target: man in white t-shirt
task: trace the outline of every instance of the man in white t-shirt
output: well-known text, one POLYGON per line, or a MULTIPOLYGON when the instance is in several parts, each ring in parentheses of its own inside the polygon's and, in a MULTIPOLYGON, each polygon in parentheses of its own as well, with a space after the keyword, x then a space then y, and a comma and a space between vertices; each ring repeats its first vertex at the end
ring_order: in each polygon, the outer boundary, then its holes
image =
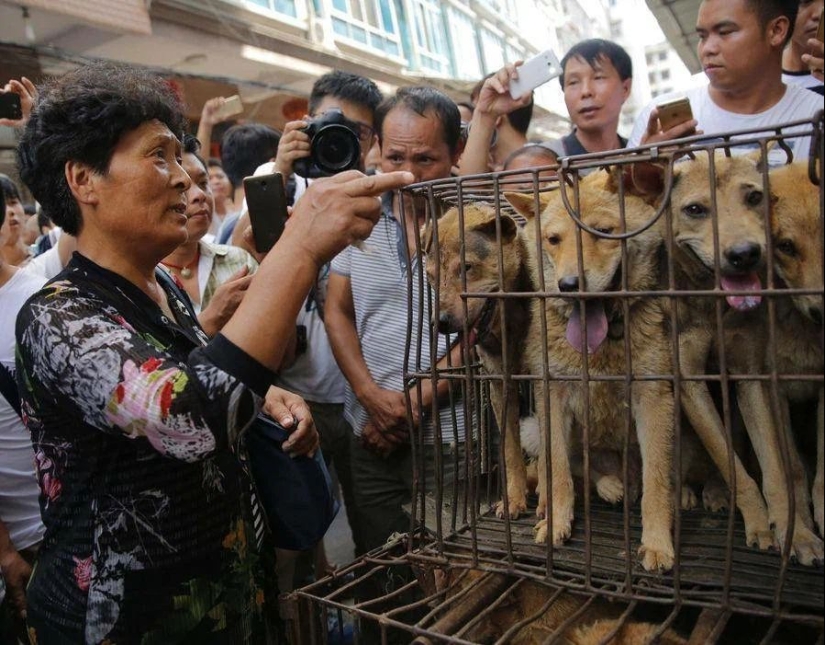
MULTIPOLYGON (((662 103, 681 94, 690 99, 694 119, 662 131, 655 105, 649 105, 638 116, 628 143, 628 148, 693 135, 698 131, 707 135, 774 126, 796 120, 811 118, 822 106, 822 97, 800 87, 785 85, 782 81, 782 53, 791 36, 798 9, 798 0, 702 0, 699 9, 696 28, 699 35, 698 55, 709 81, 708 85, 658 97, 656 103, 662 103)), ((810 137, 788 139, 796 161, 806 159, 809 153, 810 137)), ((785 163, 787 157, 780 148, 772 150, 771 165, 785 163)), ((733 151, 739 153, 747 151, 740 147, 733 151)))
MULTIPOLYGON (((0 257, 0 364, 6 375, 0 400, 0 570, 6 586, 6 596, 0 607, 0 642, 16 642, 16 638, 25 637, 24 625, 21 620, 25 615, 25 587, 31 574, 31 563, 44 533, 40 512, 39 499, 40 492, 34 469, 34 456, 30 435, 13 405, 14 397, 13 377, 15 370, 15 326, 17 313, 25 301, 43 286, 45 279, 33 273, 9 265, 0 257)), ((7 227, 3 226, 6 213, 5 204, 0 191, 0 245, 7 234, 7 227)))

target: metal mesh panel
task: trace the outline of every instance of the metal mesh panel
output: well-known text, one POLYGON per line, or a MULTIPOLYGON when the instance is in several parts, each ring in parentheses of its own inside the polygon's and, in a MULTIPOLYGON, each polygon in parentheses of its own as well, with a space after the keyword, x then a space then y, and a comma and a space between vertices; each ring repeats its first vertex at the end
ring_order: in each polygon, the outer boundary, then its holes
MULTIPOLYGON (((361 642, 568 642, 569 628, 608 614, 613 622, 595 643, 622 636, 630 642, 667 642, 678 634, 695 642, 823 642, 823 604, 821 517, 811 512, 811 486, 822 459, 822 299, 823 194, 820 181, 822 114, 812 121, 715 138, 695 137, 658 146, 564 159, 561 167, 451 179, 414 186, 404 192, 404 217, 418 213, 424 225, 414 244, 426 254, 434 316, 419 333, 437 335, 437 323, 464 346, 462 364, 435 368, 433 358, 410 346, 407 371, 411 397, 420 396, 420 384, 450 380, 454 396, 435 405, 436 440, 454 441, 458 430, 438 424, 437 408, 461 400, 471 424, 448 479, 438 459, 432 477, 415 456, 423 454, 422 439, 413 432, 414 465, 419 470, 410 509, 411 535, 294 595, 296 616, 315 625, 320 612, 343 611, 363 627, 361 642), (506 452, 512 437, 498 431, 514 405, 533 416, 545 440, 534 458, 546 471, 547 538, 537 540, 536 494, 528 494, 526 512, 512 513, 506 452), (575 498, 570 536, 553 537, 560 524, 553 512, 570 498, 557 494, 558 446, 567 446, 575 498), (811 137, 811 153, 788 188, 773 165, 793 162, 788 144, 801 137, 811 137), (508 259, 515 238, 528 250, 533 281, 514 290, 508 259), (671 512, 672 560, 640 556, 645 516, 647 555, 668 543, 654 534, 658 514, 671 512), (383 577, 399 566, 409 574, 392 585, 356 593, 363 579, 383 577), (458 570, 489 577, 473 583, 485 600, 464 598, 458 570), (499 625, 497 610, 520 605, 510 624, 485 635, 478 625, 499 625), (593 199, 593 188, 612 172, 609 204, 593 199), (651 449, 659 428, 669 428, 668 457, 651 449), (561 621, 549 626, 550 606, 574 598, 561 621), (520 594, 546 601, 531 617, 520 594), (638 638, 623 633, 642 624, 654 626, 638 638), (747 147, 753 159, 744 171, 740 155, 747 147), (488 219, 480 226, 472 209, 485 209, 488 219), (486 279, 478 279, 478 263, 486 263, 486 279), (601 603, 609 602, 615 611, 599 614, 601 603), (661 320, 643 333, 655 311, 661 320), (553 444, 551 436, 566 437, 566 444, 553 444), (667 483, 650 473, 667 472, 667 483)), ((306 642, 335 642, 321 623, 306 642)))

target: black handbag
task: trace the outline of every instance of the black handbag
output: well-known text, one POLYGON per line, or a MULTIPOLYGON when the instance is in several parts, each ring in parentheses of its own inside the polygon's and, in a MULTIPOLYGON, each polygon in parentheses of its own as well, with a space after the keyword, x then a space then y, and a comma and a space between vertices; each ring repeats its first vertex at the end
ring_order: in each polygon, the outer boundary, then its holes
MULTIPOLYGON (((262 413, 257 416, 243 435, 252 482, 276 547, 293 550, 304 550, 314 547, 323 537, 339 510, 339 505, 332 492, 332 482, 319 448, 313 457, 299 456, 291 457, 283 451, 282 445, 289 435, 288 431, 270 417, 262 413)), ((188 296, 163 269, 155 270, 156 278, 185 303, 192 318, 197 319, 188 296)))
POLYGON ((289 434, 279 423, 261 413, 252 423, 245 433, 245 442, 249 467, 258 499, 263 509, 276 547, 293 550, 304 550, 314 547, 323 537, 339 510, 339 505, 333 494, 331 479, 320 450, 316 450, 314 457, 300 456, 291 457, 283 451, 282 446, 289 434))

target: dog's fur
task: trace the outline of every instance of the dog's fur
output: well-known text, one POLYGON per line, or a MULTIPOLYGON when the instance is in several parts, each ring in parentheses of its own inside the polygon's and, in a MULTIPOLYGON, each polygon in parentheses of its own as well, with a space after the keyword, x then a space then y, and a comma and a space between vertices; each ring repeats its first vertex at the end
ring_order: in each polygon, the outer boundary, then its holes
MULTIPOLYGON (((720 273, 724 276, 752 276, 763 270, 766 241, 764 206, 756 193, 761 193, 762 183, 756 160, 744 157, 725 158, 718 154, 715 160, 715 185, 720 273), (728 260, 728 251, 739 248, 757 249, 756 262, 739 272, 728 260)), ((709 159, 704 155, 675 166, 673 187, 670 197, 670 216, 673 239, 674 274, 672 279, 677 290, 713 290, 715 286, 714 261, 715 251, 709 159)), ((678 301, 676 315, 679 338, 679 369, 683 376, 705 376, 717 333, 715 298, 705 297, 678 301)), ((724 424, 715 406, 706 382, 701 380, 683 380, 681 390, 682 409, 728 485, 731 480, 724 424)), ((776 545, 769 525, 766 505, 756 483, 743 466, 738 456, 733 454, 736 483, 736 503, 743 516, 747 542, 764 549, 776 545)), ((638 166, 652 172, 633 172, 636 189, 652 195, 662 195, 662 169, 638 166)), ((666 267, 662 267, 662 288, 670 283, 666 267)))
MULTIPOLYGON (((774 269, 780 279, 790 288, 823 290, 823 224, 819 201, 819 189, 809 181, 807 163, 797 163, 772 171, 770 176, 771 192, 776 198, 771 217, 771 227, 774 252, 774 269)), ((820 294, 793 296, 794 310, 781 305, 784 299, 777 300, 777 372, 783 374, 799 373, 822 374, 824 367, 822 342, 823 326, 823 299, 820 294)), ((824 507, 825 461, 825 389, 814 382, 783 382, 782 392, 788 401, 817 400, 817 436, 816 469, 812 491, 814 518, 821 534, 825 536, 825 511, 824 507)), ((789 426, 787 410, 782 409, 785 426, 789 426)), ((806 503, 805 497, 798 493, 797 504, 806 503)))
MULTIPOLYGON (((795 495, 794 524, 789 553, 807 566, 823 559, 823 543, 814 533, 806 472, 790 429, 789 402, 818 401, 818 453, 822 448, 823 397, 821 385, 810 381, 781 381, 777 389, 778 399, 773 398, 769 381, 739 381, 737 388, 739 407, 762 471, 762 488, 777 541, 783 549, 790 526, 790 494, 795 495), (788 490, 785 469, 782 458, 780 433, 784 433, 784 440, 788 450, 792 489, 788 490)), ((821 374, 823 370, 822 329, 822 297, 816 294, 774 298, 774 334, 770 335, 768 303, 760 307, 755 316, 731 310, 725 315, 725 342, 730 372, 759 375, 769 375, 774 365, 777 375, 821 374), (771 337, 775 343, 775 358, 771 350, 771 337)), ((822 289, 822 232, 819 211, 819 190, 807 179, 807 163, 784 166, 771 171, 771 233, 777 286, 804 289, 822 289)), ((819 499, 816 505, 817 521, 822 527, 822 462, 819 458, 813 495, 819 499)))
MULTIPOLYGON (((627 455, 627 479, 625 484, 622 450, 592 448, 589 452, 589 482, 600 498, 612 504, 617 504, 626 497, 632 505, 638 500, 641 483, 641 458, 637 445, 632 444, 627 455)), ((538 475, 537 471, 541 447, 540 423, 536 416, 520 418, 521 445, 527 458, 528 488, 534 492, 538 484, 538 475)), ((571 470, 576 480, 584 480, 583 461, 583 454, 571 454, 571 470)))
MULTIPOLYGON (((666 380, 635 381, 628 392, 622 381, 591 381, 586 389, 580 380, 549 380, 549 418, 545 409, 544 381, 536 381, 537 416, 549 426, 552 479, 549 495, 545 459, 539 459, 539 500, 536 542, 547 540, 549 514, 553 543, 558 545, 571 536, 574 495, 570 458, 579 439, 575 426, 589 427, 589 448, 622 450, 627 401, 642 457, 642 564, 646 570, 668 570, 673 565, 671 472, 674 417, 672 385, 666 380)), ((587 333, 580 331, 581 321, 570 320, 581 313, 583 300, 552 297, 535 303, 524 357, 533 374, 544 375, 546 359, 551 376, 581 377, 585 367, 584 350, 590 376, 667 375, 672 373, 669 333, 665 308, 658 299, 634 297, 627 299, 627 312, 621 298, 606 296, 586 300, 587 333), (630 357, 625 354, 625 334, 630 348, 630 357), (546 334, 541 322, 546 315, 546 334)), ((657 288, 658 264, 662 239, 659 223, 627 239, 625 264, 621 242, 581 232, 582 293, 612 292, 625 284, 631 292, 657 288)), ((576 224, 570 216, 558 192, 544 197, 540 223, 543 254, 540 265, 533 269, 538 283, 543 272, 547 289, 552 292, 579 290, 580 276, 576 224)), ((585 224, 596 230, 618 233, 622 228, 617 196, 621 179, 617 172, 591 174, 580 182, 578 212, 585 224)), ((625 193, 625 231, 637 231, 653 218, 655 211, 647 201, 625 193)), ((508 194, 507 199, 528 219, 535 215, 533 197, 508 194)))
MULTIPOLYGON (((713 290, 715 286, 715 259, 717 255, 723 291, 756 291, 764 287, 767 248, 765 215, 769 200, 776 201, 776 195, 764 195, 760 157, 751 155, 728 158, 719 153, 714 157, 713 188, 716 200, 716 218, 711 195, 710 158, 707 154, 676 165, 670 207, 674 245, 674 282, 678 290, 713 290)), ((763 494, 736 454, 732 455, 736 480, 736 504, 743 516, 747 542, 762 549, 781 544, 788 530, 788 494, 770 402, 769 387, 756 381, 738 381, 736 390, 745 426, 763 472, 763 494)), ((722 305, 724 350, 728 371, 765 374, 766 311, 759 294, 728 295, 722 305)), ((677 323, 679 332, 680 370, 683 376, 707 375, 709 359, 720 351, 717 338, 717 299, 702 296, 677 303, 677 323)), ((682 381, 682 403, 684 412, 728 485, 731 480, 725 427, 704 381, 682 381)), ((798 511, 791 552, 806 564, 821 557, 821 544, 807 528, 811 523, 798 511)), ((800 463, 792 445, 791 463, 800 463)), ((787 328, 789 336, 797 336, 799 329, 787 328)), ((668 283, 667 271, 663 270, 663 287, 668 283)), ((798 369, 788 363, 784 366, 792 372, 798 369)), ((661 183, 651 192, 661 192, 661 183)))
MULTIPOLYGON (((645 642, 659 630, 658 626, 632 619, 623 621, 619 618, 627 606, 597 598, 585 608, 586 598, 543 583, 530 580, 517 581, 499 573, 484 572, 477 569, 465 569, 452 568, 439 577, 438 587, 444 590, 447 598, 461 597, 430 629, 438 633, 454 634, 509 589, 507 597, 481 621, 460 634, 464 640, 482 643, 494 643, 521 621, 526 623, 506 641, 515 645, 532 645, 545 641, 575 615, 572 625, 562 631, 560 642, 569 645, 601 645, 609 634, 616 632, 608 645, 634 645, 645 642)), ((656 642, 666 645, 683 645, 687 642, 672 629, 666 629, 656 642)), ((420 638, 415 641, 416 645, 431 644, 430 639, 420 638)))
MULTIPOLYGON (((460 215, 458 208, 449 209, 436 223, 426 223, 422 236, 428 278, 438 296, 438 327, 441 332, 461 332, 468 328, 470 345, 475 344, 485 372, 491 375, 490 387, 492 408, 503 436, 507 490, 507 511, 512 519, 526 511, 527 482, 519 434, 519 407, 517 382, 502 377, 520 372, 523 346, 523 331, 529 324, 530 308, 529 299, 470 298, 464 299, 461 293, 524 293, 535 291, 528 270, 528 247, 521 230, 512 218, 503 213, 497 220, 495 210, 484 204, 465 204, 460 215), (499 271, 499 252, 503 260, 499 271)), ((505 517, 505 507, 503 499, 497 506, 498 517, 505 517)))

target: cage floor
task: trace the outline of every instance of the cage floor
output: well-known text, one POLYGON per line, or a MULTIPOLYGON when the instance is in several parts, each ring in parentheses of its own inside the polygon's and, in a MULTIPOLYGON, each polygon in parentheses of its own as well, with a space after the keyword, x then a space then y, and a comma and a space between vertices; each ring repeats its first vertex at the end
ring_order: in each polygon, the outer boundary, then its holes
MULTIPOLYGON (((449 643, 455 645, 486 643, 528 645, 570 644, 568 629, 588 630, 608 622, 611 628, 576 643, 616 644, 612 636, 622 633, 621 644, 710 644, 820 645, 825 637, 820 607, 817 616, 805 618, 782 610, 770 615, 725 609, 717 604, 702 608, 687 602, 653 602, 625 597, 622 601, 610 597, 617 587, 595 583, 587 590, 549 580, 531 580, 518 568, 496 559, 491 550, 479 555, 475 562, 468 560, 466 548, 452 538, 439 547, 437 543, 400 536, 385 547, 369 553, 331 575, 291 594, 287 602, 292 645, 388 645, 449 643), (642 632, 632 631, 645 626, 642 632)), ((566 560, 559 551, 556 560, 566 560)), ((668 585, 664 577, 659 585, 668 585)))
MULTIPOLYGON (((600 589, 600 593, 665 603, 678 602, 706 607, 723 607, 734 612, 767 616, 785 615, 822 624, 825 601, 825 578, 822 567, 806 567, 781 556, 777 551, 762 551, 746 545, 743 525, 739 516, 734 520, 732 541, 729 545, 729 513, 713 513, 703 510, 681 511, 676 564, 671 572, 664 574, 645 572, 637 555, 641 537, 641 520, 638 505, 631 507, 626 535, 623 508, 592 499, 589 517, 590 541, 586 539, 585 513, 581 504, 576 510, 572 538, 559 548, 535 544, 533 529, 536 519, 531 508, 526 515, 509 523, 489 511, 462 528, 444 536, 443 540, 433 539, 418 552, 422 559, 447 557, 453 562, 482 563, 485 568, 560 583, 571 588, 600 589)), ((428 512, 427 528, 432 528, 432 515, 428 512)))

